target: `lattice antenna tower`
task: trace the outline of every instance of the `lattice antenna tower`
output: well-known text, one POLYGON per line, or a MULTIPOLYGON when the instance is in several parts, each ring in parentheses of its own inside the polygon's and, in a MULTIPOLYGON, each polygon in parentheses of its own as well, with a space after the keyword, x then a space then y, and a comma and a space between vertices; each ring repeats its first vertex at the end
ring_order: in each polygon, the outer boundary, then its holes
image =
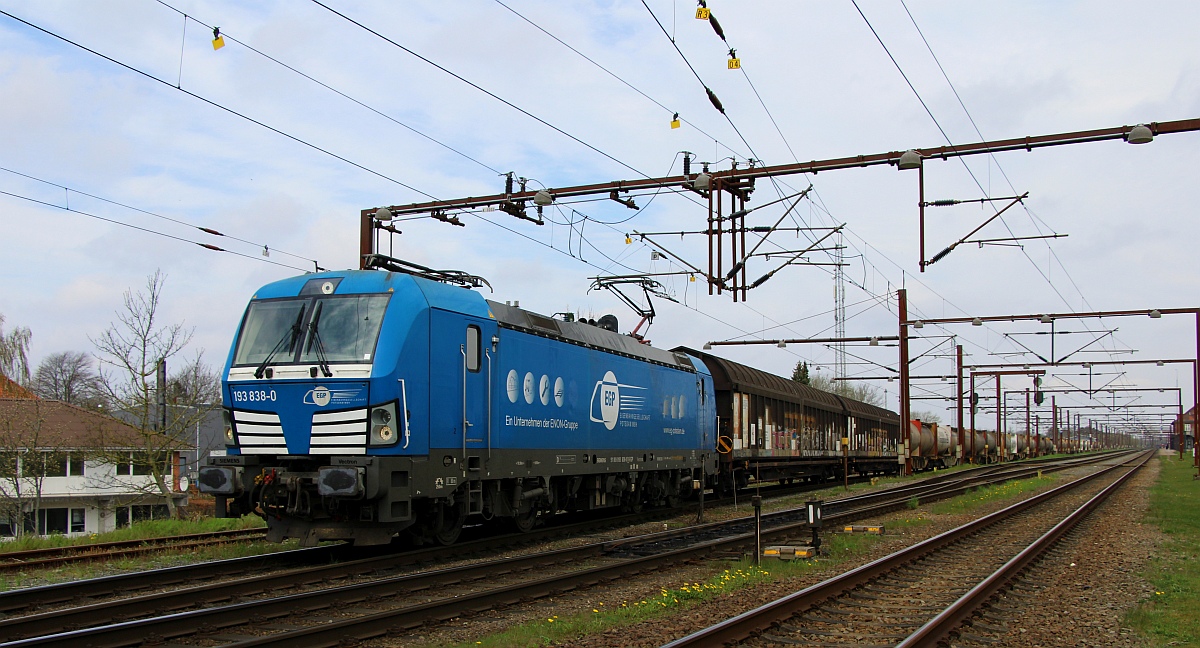
MULTIPOLYGON (((835 337, 842 339, 846 338, 845 322, 846 318, 845 303, 845 278, 843 268, 843 236, 840 230, 834 252, 835 268, 834 276, 835 290, 835 337)), ((836 342, 835 347, 835 373, 837 378, 842 379, 847 377, 845 342, 836 342)))

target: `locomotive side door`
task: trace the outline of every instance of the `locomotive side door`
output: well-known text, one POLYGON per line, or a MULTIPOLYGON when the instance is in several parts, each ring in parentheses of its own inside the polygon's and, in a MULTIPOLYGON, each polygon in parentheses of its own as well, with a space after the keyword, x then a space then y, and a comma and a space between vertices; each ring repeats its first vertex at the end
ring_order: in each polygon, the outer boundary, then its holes
POLYGON ((431 356, 431 376, 437 376, 435 390, 441 393, 435 397, 442 429, 452 434, 443 438, 448 449, 456 449, 463 470, 479 470, 492 442, 491 418, 492 408, 490 387, 494 378, 494 353, 491 347, 491 340, 496 331, 495 321, 442 311, 435 311, 431 324, 435 350, 431 356))

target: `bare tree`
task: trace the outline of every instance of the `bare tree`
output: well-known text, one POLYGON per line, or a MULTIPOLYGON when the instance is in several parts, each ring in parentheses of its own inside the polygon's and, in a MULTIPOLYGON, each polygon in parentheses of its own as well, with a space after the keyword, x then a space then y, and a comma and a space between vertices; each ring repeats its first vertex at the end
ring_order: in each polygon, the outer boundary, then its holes
POLYGON ((912 411, 911 414, 912 418, 917 419, 925 423, 942 423, 942 416, 938 413, 931 410, 921 410, 919 411, 912 411))
POLYGON ((3 409, 0 413, 0 517, 6 517, 10 522, 14 535, 18 537, 24 534, 26 515, 30 515, 36 527, 42 500, 43 486, 48 467, 66 461, 67 453, 58 449, 48 450, 42 446, 49 445, 44 437, 46 423, 42 401, 35 400, 23 401, 20 405, 3 409))
POLYGON ((40 362, 33 376, 32 389, 41 398, 63 401, 75 405, 93 408, 101 402, 98 376, 93 369, 91 356, 83 352, 67 351, 50 354, 40 362))
POLYGON ((202 349, 191 360, 187 360, 183 367, 174 371, 168 382, 167 398, 169 403, 182 406, 219 404, 221 397, 221 376, 203 360, 204 353, 202 349))
MULTIPOLYGON (((100 444, 104 447, 126 448, 106 460, 119 466, 130 465, 132 475, 143 472, 151 478, 146 495, 160 495, 165 499, 172 517, 176 516, 176 507, 168 477, 171 471, 170 462, 174 453, 189 447, 190 432, 204 412, 197 405, 206 401, 192 399, 207 396, 186 369, 179 383, 182 387, 174 412, 164 412, 159 407, 157 369, 160 362, 169 362, 182 354, 194 332, 180 323, 165 324, 160 321, 159 314, 165 277, 160 270, 148 277, 143 290, 124 292, 123 309, 116 311, 116 320, 93 341, 101 366, 99 382, 101 392, 114 414, 136 430, 139 448, 130 462, 127 444, 100 444)), ((202 365, 198 354, 191 365, 202 365)), ((164 402, 172 400, 162 393, 164 402)))
POLYGON ((874 388, 865 384, 854 385, 848 381, 836 381, 825 375, 811 375, 809 384, 814 388, 833 393, 876 406, 883 406, 883 396, 874 388))
POLYGON ((0 374, 22 385, 29 383, 30 375, 28 357, 31 332, 27 327, 16 327, 7 333, 3 332, 4 316, 0 313, 0 374))

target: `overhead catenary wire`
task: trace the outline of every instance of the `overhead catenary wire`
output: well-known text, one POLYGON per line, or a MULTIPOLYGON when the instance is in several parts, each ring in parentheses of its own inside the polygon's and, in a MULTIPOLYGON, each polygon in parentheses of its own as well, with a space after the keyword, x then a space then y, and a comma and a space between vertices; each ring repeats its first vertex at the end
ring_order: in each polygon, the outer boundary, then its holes
POLYGON ((85 216, 162 237, 186 243, 193 244, 212 251, 229 253, 241 257, 292 269, 307 273, 312 271, 306 269, 275 261, 264 257, 242 253, 178 236, 94 214, 66 206, 60 205, 11 192, 0 190, 0 194, 37 204, 85 216))
MULTIPOLYGON (((488 170, 498 174, 502 172, 470 155, 437 139, 430 135, 352 96, 249 44, 230 35, 228 31, 221 29, 220 34, 225 40, 235 43, 260 56, 334 93, 417 135, 462 157, 488 170)), ((154 0, 163 6, 182 15, 186 20, 190 20, 210 30, 216 27, 188 14, 162 0, 154 0)))
MULTIPOLYGON (((954 143, 944 129, 891 52, 877 31, 862 11, 856 0, 851 0, 853 5, 902 77, 927 114, 933 122, 949 146, 953 149, 954 143)), ((1054 284, 1050 278, 1021 246, 1021 252, 1047 284, 1069 308, 1070 303, 1054 284)), ((980 181, 961 156, 956 156, 984 196, 988 194, 980 181)), ((1004 218, 998 219, 1011 236, 1016 236, 1004 218)))
POLYGON ((434 200, 438 198, 411 185, 298 137, 198 94, 172 84, 168 81, 97 51, 73 40, 0 9, 0 14, 54 38, 99 57, 146 78, 185 94, 218 109, 273 132, 302 145, 348 164, 376 176, 434 200))
POLYGON ((712 89, 705 83, 687 57, 682 51, 675 40, 666 29, 659 18, 649 6, 645 0, 641 0, 643 5, 650 14, 662 32, 667 38, 700 84, 704 89, 708 99, 715 109, 723 116, 755 159, 759 157, 747 140, 727 113, 722 103, 712 89))
POLYGON ((211 235, 223 237, 263 249, 313 263, 314 267, 317 271, 324 270, 315 259, 285 251, 275 247, 245 239, 210 228, 196 225, 182 220, 129 205, 124 203, 99 196, 64 185, 4 167, 0 167, 0 171, 2 171, 19 176, 61 189, 67 192, 77 194, 174 223, 187 227, 196 229, 211 235))
MULTIPOLYGON (((681 115, 680 111, 673 110, 641 89, 557 36, 501 0, 493 0, 498 4, 544 34, 584 59, 627 87, 672 115, 681 115)), ((679 120, 690 126, 715 143, 732 152, 736 152, 733 148, 702 129, 698 125, 684 117, 680 116, 679 120)))
POLYGON ((344 20, 462 82, 519 112, 617 164, 645 178, 651 177, 638 169, 609 153, 525 109, 422 55, 363 23, 337 10, 318 0, 310 0, 315 4, 344 20))
MULTIPOLYGON (((905 0, 901 0, 901 4, 926 48, 980 140, 986 140, 974 118, 929 42, 906 4, 905 0)), ((1091 310, 1095 310, 1057 254, 1053 245, 1046 241, 1047 250, 1057 263, 1081 299, 1083 304, 1091 310)), ((1022 202, 1022 207, 1030 219, 1039 234, 1043 233, 1037 222, 1041 221, 1052 232, 1057 232, 1040 218, 1026 203, 1022 202)), ((994 153, 989 153, 989 157, 994 163, 1012 192, 1017 193, 1014 184, 994 153)))

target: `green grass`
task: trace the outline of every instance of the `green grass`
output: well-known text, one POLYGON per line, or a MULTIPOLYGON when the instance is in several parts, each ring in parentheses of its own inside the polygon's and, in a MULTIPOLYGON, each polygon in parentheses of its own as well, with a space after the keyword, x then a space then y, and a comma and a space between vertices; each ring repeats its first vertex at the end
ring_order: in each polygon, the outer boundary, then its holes
POLYGON ((1027 479, 1007 481, 999 485, 991 485, 969 490, 967 493, 932 505, 929 510, 936 515, 943 515, 969 513, 990 502, 1013 498, 1027 492, 1036 490, 1054 483, 1058 479, 1050 474, 1027 479))
POLYGON ((1159 458, 1162 468, 1158 481, 1151 490, 1151 501, 1146 521, 1159 527, 1168 538, 1151 560, 1144 575, 1155 587, 1154 596, 1126 614, 1124 623, 1139 632, 1147 641, 1148 646, 1200 646, 1200 595, 1200 482, 1193 479, 1195 471, 1188 456, 1181 461, 1173 456, 1159 458))
MULTIPOLYGON (((457 644, 431 644, 439 647, 470 648, 481 646, 488 648, 527 648, 569 642, 578 638, 663 617, 703 602, 731 596, 739 590, 761 584, 801 576, 814 569, 819 562, 808 560, 787 561, 765 560, 758 567, 746 559, 727 565, 702 582, 664 582, 660 584, 658 594, 635 600, 593 600, 591 609, 580 613, 548 616, 537 620, 514 626, 505 631, 457 644)), ((878 540, 879 536, 827 534, 822 537, 829 556, 818 559, 820 564, 836 564, 863 553, 878 540)))
MULTIPOLYGON (((256 541, 252 542, 234 542, 190 549, 166 550, 146 555, 83 563, 70 563, 57 567, 35 567, 25 571, 0 573, 0 591, 92 578, 113 574, 263 554, 298 548, 298 544, 294 541, 277 544, 256 541)), ((0 557, 5 552, 117 541, 134 540, 235 529, 264 527, 265 523, 256 516, 233 519, 159 520, 136 523, 130 527, 107 533, 76 537, 52 536, 44 538, 28 537, 0 545, 0 557)))
POLYGON ((45 537, 27 536, 8 542, 0 543, 0 555, 10 552, 111 542, 148 539, 179 535, 249 528, 265 527, 265 522, 254 515, 240 518, 228 518, 222 519, 208 518, 197 520, 157 520, 138 522, 129 527, 105 533, 69 537, 61 535, 53 535, 45 537))

